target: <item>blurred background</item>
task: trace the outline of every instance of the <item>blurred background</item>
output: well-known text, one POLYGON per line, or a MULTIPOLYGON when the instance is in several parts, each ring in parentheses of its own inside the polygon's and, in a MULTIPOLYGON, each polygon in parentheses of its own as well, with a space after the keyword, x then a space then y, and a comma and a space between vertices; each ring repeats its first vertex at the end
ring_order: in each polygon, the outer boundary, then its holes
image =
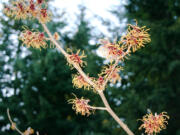
MULTIPOLYGON (((48 4, 53 15, 51 22, 47 24, 52 33, 57 32, 60 34, 60 41, 64 44, 64 48, 83 49, 88 56, 86 59, 88 65, 84 70, 96 78, 105 60, 97 55, 98 40, 102 38, 107 38, 111 40, 118 39, 125 33, 128 23, 135 24, 134 20, 135 18, 140 26, 147 26, 150 30, 152 42, 145 47, 133 54, 123 64, 125 69, 121 72, 122 82, 116 85, 109 85, 105 94, 112 108, 117 114, 133 131, 135 135, 139 135, 144 132, 137 129, 142 124, 139 120, 150 109, 153 113, 166 111, 170 117, 169 123, 166 130, 162 131, 160 135, 180 135, 180 0, 54 0, 50 0, 48 4)), ((0 3, 0 97, 0 135, 17 135, 16 132, 9 130, 10 126, 6 113, 6 109, 9 108, 13 119, 21 130, 25 130, 29 126, 38 131, 43 135, 126 135, 119 125, 115 122, 107 112, 100 111, 96 111, 95 114, 88 117, 84 117, 80 115, 76 115, 71 105, 67 104, 67 100, 73 97, 71 93, 75 93, 78 97, 82 96, 91 100, 90 105, 103 106, 102 102, 98 95, 90 91, 73 88, 71 75, 77 72, 69 69, 63 56, 56 49, 52 48, 38 50, 22 46, 22 42, 18 41, 18 36, 23 29, 22 26, 26 26, 32 29, 37 29, 43 31, 37 21, 15 21, 9 18, 2 13, 3 3, 7 3, 7 0, 1 0, 0 3)))

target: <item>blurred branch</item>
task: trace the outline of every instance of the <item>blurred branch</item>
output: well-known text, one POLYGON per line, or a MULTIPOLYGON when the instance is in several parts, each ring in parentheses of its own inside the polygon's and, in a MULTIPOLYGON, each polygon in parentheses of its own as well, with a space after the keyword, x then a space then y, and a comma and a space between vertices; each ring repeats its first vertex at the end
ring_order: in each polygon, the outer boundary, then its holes
POLYGON ((22 132, 17 128, 16 123, 12 121, 9 111, 9 109, 7 109, 7 112, 8 118, 11 124, 11 128, 14 130, 16 130, 19 134, 24 135, 23 132, 22 132))

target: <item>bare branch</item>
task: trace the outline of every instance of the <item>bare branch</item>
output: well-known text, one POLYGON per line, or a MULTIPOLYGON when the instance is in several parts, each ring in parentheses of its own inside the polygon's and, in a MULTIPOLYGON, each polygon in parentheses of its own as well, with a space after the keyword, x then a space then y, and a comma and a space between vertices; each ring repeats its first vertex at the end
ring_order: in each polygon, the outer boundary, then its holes
POLYGON ((107 108, 105 107, 98 107, 88 106, 92 109, 97 110, 103 110, 107 111, 107 108))
POLYGON ((105 96, 104 97, 104 93, 100 91, 99 94, 103 102, 106 107, 108 112, 116 121, 124 130, 128 135, 134 135, 134 134, 122 120, 117 116, 111 108, 105 96))
MULTIPOLYGON (((103 90, 99 90, 97 86, 96 88, 96 84, 94 84, 82 70, 80 66, 75 63, 73 63, 74 68, 78 71, 80 75, 82 75, 87 82, 94 87, 99 94, 103 102, 106 107, 106 109, 109 113, 117 122, 124 130, 128 135, 134 135, 132 131, 127 127, 127 125, 122 122, 118 116, 114 113, 109 105, 109 103, 107 101, 105 96, 104 95, 103 90)), ((50 39, 55 45, 60 52, 62 52, 63 56, 64 55, 67 59, 69 54, 67 54, 61 46, 54 38, 47 27, 44 23, 41 23, 41 24, 48 35, 50 39)), ((114 68, 113 71, 117 65, 119 61, 119 59, 118 59, 115 64, 114 67, 114 68)), ((124 55, 127 55, 127 51, 128 52, 130 51, 130 47, 129 47, 124 55)), ((107 79, 107 82, 103 85, 106 85, 108 81, 107 79)), ((98 109, 97 107, 96 109, 98 109)), ((104 111, 104 108, 103 109, 104 111)))

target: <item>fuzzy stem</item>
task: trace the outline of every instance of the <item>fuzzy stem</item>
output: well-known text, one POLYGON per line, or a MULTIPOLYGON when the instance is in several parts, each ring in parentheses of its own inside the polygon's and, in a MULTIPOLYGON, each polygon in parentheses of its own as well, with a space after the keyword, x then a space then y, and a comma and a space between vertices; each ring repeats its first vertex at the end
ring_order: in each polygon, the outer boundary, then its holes
MULTIPOLYGON (((96 86, 96 84, 94 84, 82 70, 80 66, 74 63, 72 63, 73 65, 76 69, 84 78, 84 79, 98 91, 98 93, 100 96, 106 108, 106 109, 108 112, 117 122, 125 131, 128 135, 134 135, 131 130, 127 127, 127 125, 123 123, 120 119, 113 111, 109 105, 109 104, 104 95, 103 90, 99 90, 96 86)), ((60 52, 62 52, 63 55, 67 58, 68 58, 69 54, 67 54, 61 46, 54 38, 47 27, 44 23, 41 23, 41 24, 48 35, 50 39, 55 45, 60 52)), ((104 107, 103 109, 105 110, 104 107)), ((129 49, 128 50, 129 52, 129 49)), ((118 61, 117 62, 118 64, 118 61)), ((102 111, 102 108, 101 109, 102 111)))

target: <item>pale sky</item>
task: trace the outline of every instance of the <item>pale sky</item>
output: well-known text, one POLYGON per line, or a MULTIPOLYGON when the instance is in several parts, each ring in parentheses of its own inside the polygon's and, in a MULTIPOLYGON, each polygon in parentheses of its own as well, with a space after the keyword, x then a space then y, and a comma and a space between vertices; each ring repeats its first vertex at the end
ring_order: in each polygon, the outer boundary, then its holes
MULTIPOLYGON (((65 17, 68 21, 69 26, 65 29, 68 30, 70 30, 74 28, 74 23, 77 23, 77 14, 79 14, 78 5, 82 4, 86 6, 87 8, 86 15, 86 19, 90 21, 91 26, 95 27, 97 31, 103 32, 107 37, 110 37, 110 34, 105 26, 103 26, 99 20, 94 18, 95 15, 97 15, 106 20, 108 20, 107 19, 111 21, 112 25, 119 26, 117 25, 122 25, 123 28, 124 26, 124 24, 120 24, 116 17, 112 15, 109 11, 110 10, 112 10, 115 6, 122 5, 126 4, 126 0, 51 0, 53 1, 49 3, 58 9, 63 9, 66 11, 66 15, 65 17)), ((2 9, 2 2, 6 2, 9 0, 0 0, 0 9, 2 9)), ((119 9, 122 10, 123 12, 123 9, 119 9)))
POLYGON ((86 6, 87 8, 86 15, 86 19, 88 19, 92 26, 93 26, 98 30, 102 32, 108 37, 110 36, 110 33, 108 32, 106 27, 102 25, 100 21, 99 20, 94 18, 95 15, 97 15, 106 20, 106 19, 110 20, 112 24, 116 26, 119 25, 120 25, 119 22, 116 17, 112 15, 112 14, 108 11, 114 9, 112 8, 121 4, 123 5, 126 4, 126 0, 56 0, 50 3, 55 7, 59 8, 60 9, 64 9, 68 12, 67 13, 66 15, 69 23, 69 29, 75 25, 73 23, 76 19, 76 14, 80 13, 79 12, 78 7, 78 5, 82 4, 86 6))

